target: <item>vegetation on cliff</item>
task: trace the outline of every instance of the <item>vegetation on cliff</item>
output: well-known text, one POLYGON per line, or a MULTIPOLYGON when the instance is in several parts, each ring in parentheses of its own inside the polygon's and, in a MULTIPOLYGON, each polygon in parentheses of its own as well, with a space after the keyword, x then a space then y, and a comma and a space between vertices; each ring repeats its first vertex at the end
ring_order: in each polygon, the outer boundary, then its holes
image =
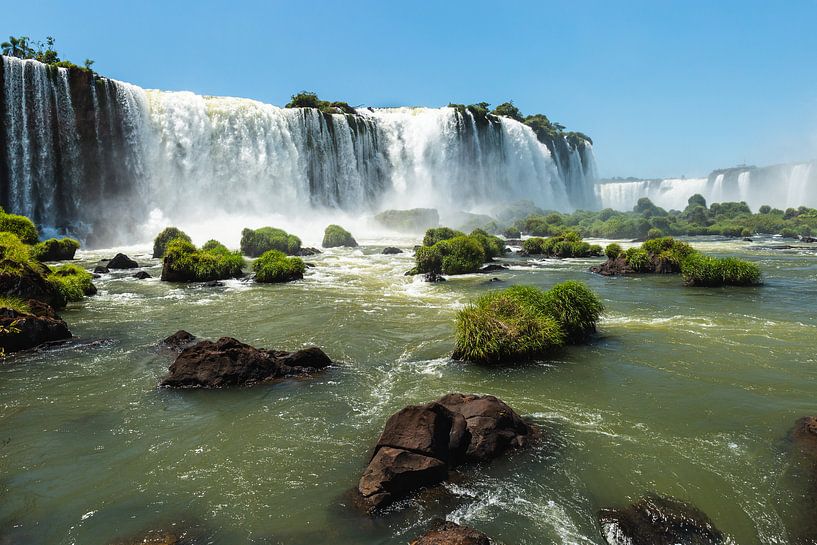
POLYGON ((25 59, 33 59, 46 64, 57 67, 70 68, 74 68, 92 73, 94 73, 91 67, 95 62, 90 59, 85 59, 83 66, 79 66, 70 61, 61 59, 58 52, 55 48, 55 39, 49 35, 44 42, 42 41, 31 40, 28 36, 19 36, 21 37, 10 36, 8 41, 0 43, 0 49, 3 55, 25 59))
POLYGON ((180 229, 171 226, 164 229, 155 237, 153 247, 153 258, 163 258, 167 246, 169 242, 175 239, 182 239, 188 242, 192 242, 192 239, 180 229))
POLYGON ((356 110, 347 103, 340 101, 335 101, 331 102, 320 99, 316 93, 308 91, 302 91, 292 96, 290 102, 284 107, 289 108, 314 108, 319 110, 324 113, 331 114, 357 114, 356 110))
POLYGON ((480 297, 458 313, 456 321, 456 333, 454 358, 480 363, 493 363, 516 362, 552 355, 554 351, 568 343, 584 342, 596 328, 596 324, 603 310, 603 304, 596 294, 581 282, 569 281, 554 286, 547 292, 531 286, 513 286, 504 290, 490 292, 480 297))

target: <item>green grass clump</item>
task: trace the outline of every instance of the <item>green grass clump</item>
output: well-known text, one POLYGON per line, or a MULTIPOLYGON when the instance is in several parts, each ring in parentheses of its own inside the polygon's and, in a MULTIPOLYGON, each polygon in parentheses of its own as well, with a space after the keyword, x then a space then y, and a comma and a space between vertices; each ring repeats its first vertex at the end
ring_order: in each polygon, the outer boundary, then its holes
POLYGON ((322 243, 322 247, 326 248, 339 247, 357 247, 358 245, 356 241, 349 232, 340 226, 333 224, 326 227, 322 243))
POLYGON ((623 252, 622 248, 619 244, 615 243, 611 243, 606 246, 605 250, 605 254, 608 259, 614 260, 618 258, 623 252))
POLYGON ((67 264, 53 269, 47 278, 68 302, 74 302, 82 300, 86 295, 91 294, 95 291, 92 282, 93 276, 83 269, 75 265, 67 264))
POLYGON ((0 232, 0 260, 3 260, 3 269, 15 269, 17 265, 24 263, 31 265, 31 247, 23 243, 17 235, 9 232, 0 232))
POLYGON ((190 242, 181 238, 169 242, 165 250, 162 274, 162 280, 184 282, 199 282, 239 277, 243 275, 244 260, 240 252, 232 252, 216 241, 210 241, 207 248, 198 249, 190 242))
POLYGON ((188 242, 192 242, 191 238, 186 233, 175 227, 167 227, 156 236, 153 247, 153 258, 159 258, 163 257, 167 246, 170 241, 177 239, 182 239, 188 242))
POLYGON ((633 247, 624 251, 624 256, 628 266, 635 272, 647 272, 650 266, 650 257, 647 251, 639 247, 633 247))
POLYGON ((437 243, 446 240, 465 235, 463 232, 446 227, 430 228, 426 231, 423 240, 423 246, 433 246, 437 243))
POLYGON ((687 256, 681 264, 681 271, 685 284, 690 286, 715 287, 728 285, 737 286, 748 286, 761 284, 761 273, 759 267, 753 263, 734 258, 718 258, 697 253, 687 256))
POLYGON ((564 231, 563 233, 546 238, 535 237, 528 239, 523 242, 523 250, 530 255, 543 255, 547 257, 572 258, 590 257, 601 255, 602 250, 600 246, 596 245, 591 245, 581 240, 580 235, 574 231, 564 231))
POLYGON ((299 253, 301 248, 301 240, 297 236, 289 234, 284 230, 272 227, 263 227, 255 230, 247 228, 242 230, 242 235, 240 244, 241 252, 245 255, 252 257, 257 257, 270 250, 276 250, 284 253, 288 255, 295 255, 299 253))
POLYGON ((17 297, 0 296, 0 308, 7 309, 14 311, 20 314, 30 314, 31 310, 28 303, 17 297))
POLYGON ((80 247, 79 241, 69 238, 58 239, 52 238, 34 245, 31 252, 33 258, 42 261, 52 261, 69 260, 74 258, 76 252, 80 247))
POLYGON ((603 310, 603 305, 597 296, 582 283, 571 281, 553 286, 548 292, 529 286, 513 286, 504 290, 486 293, 457 314, 454 358, 481 363, 498 363, 510 360, 522 361, 538 357, 545 357, 565 344, 584 341, 593 330, 603 310))
POLYGON ((31 245, 36 244, 39 238, 39 234, 37 229, 33 222, 28 217, 0 212, 0 232, 5 232, 15 234, 23 243, 31 245))
POLYGON ((578 343, 583 341, 596 330, 596 325, 604 309, 601 299, 583 283, 578 281, 565 281, 552 287, 549 291, 545 292, 544 310, 558 321, 564 332, 567 343, 578 343))
POLYGON ((253 265, 253 269, 256 274, 255 278, 256 282, 269 283, 287 282, 303 278, 306 267, 303 260, 297 257, 289 257, 282 252, 275 250, 269 250, 260 256, 253 265))

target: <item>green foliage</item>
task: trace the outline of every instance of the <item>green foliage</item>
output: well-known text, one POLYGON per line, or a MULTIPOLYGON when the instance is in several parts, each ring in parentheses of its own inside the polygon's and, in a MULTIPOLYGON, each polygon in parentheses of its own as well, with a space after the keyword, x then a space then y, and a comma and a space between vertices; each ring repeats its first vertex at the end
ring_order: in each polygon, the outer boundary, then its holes
POLYGON ((356 241, 349 232, 340 226, 331 223, 325 230, 325 231, 322 243, 322 247, 326 248, 339 247, 357 247, 358 245, 356 241))
POLYGON ((168 243, 165 249, 162 276, 162 280, 191 282, 216 280, 239 277, 243 275, 244 260, 240 252, 231 252, 215 241, 210 241, 208 249, 198 249, 190 242, 182 238, 177 238, 168 243))
POLYGON ((784 238, 790 238, 794 239, 798 238, 798 236, 797 231, 793 228, 783 228, 780 232, 779 234, 784 238))
POLYGON ((463 232, 446 227, 430 228, 426 232, 423 239, 423 246, 432 246, 441 241, 454 238, 460 236, 464 236, 463 232))
POLYGON ((663 237, 664 235, 663 231, 661 229, 653 227, 654 228, 649 229, 648 233, 647 234, 647 239, 655 239, 663 237))
POLYGON ((485 256, 485 260, 488 261, 503 254, 505 249, 504 241, 497 236, 491 235, 480 229, 475 229, 469 236, 479 242, 483 249, 485 256))
POLYGON ((581 282, 571 281, 555 285, 547 292, 531 286, 513 286, 504 290, 490 292, 482 296, 457 314, 454 358, 481 363, 497 363, 510 360, 521 361, 538 357, 546 357, 566 343, 575 343, 583 341, 595 330, 596 324, 603 310, 603 306, 599 298, 581 282))
POLYGON ((487 258, 482 242, 478 237, 460 235, 453 238, 441 240, 432 246, 421 246, 415 254, 416 272, 421 273, 430 273, 454 275, 472 273, 478 271, 487 258))
POLYGON ((743 286, 758 285, 761 281, 761 273, 758 266, 746 261, 734 258, 718 258, 695 252, 686 257, 681 264, 681 272, 685 283, 690 286, 716 287, 726 285, 743 286))
POLYGON ((635 272, 646 272, 650 265, 650 257, 646 250, 642 248, 633 247, 628 249, 623 253, 628 266, 635 272))
POLYGON ((303 91, 292 96, 291 101, 284 107, 289 108, 314 108, 319 110, 324 113, 331 114, 350 114, 354 115, 358 112, 346 102, 336 101, 332 102, 319 99, 316 93, 307 91, 303 91))
POLYGON ((154 240, 153 249, 153 258, 161 258, 164 254, 168 243, 172 240, 180 238, 188 242, 192 242, 191 238, 186 233, 175 227, 167 227, 158 234, 154 240))
POLYGON ((6 232, 15 234, 23 243, 31 245, 37 243, 39 236, 38 230, 32 221, 28 218, 24 216, 9 214, 2 212, 0 215, 0 232, 6 232))
POLYGON ((301 248, 301 241, 297 236, 289 234, 285 231, 281 229, 270 227, 264 227, 254 230, 246 228, 242 230, 242 234, 240 244, 241 252, 245 255, 252 257, 256 257, 270 250, 276 250, 284 253, 288 255, 294 255, 299 253, 301 248))
POLYGON ((58 239, 52 238, 45 241, 37 243, 32 247, 31 254, 33 258, 42 261, 53 261, 69 259, 73 259, 75 253, 80 247, 79 241, 69 238, 58 239))
POLYGON ((514 105, 512 101, 510 101, 498 105, 491 113, 498 116, 501 116, 510 118, 520 122, 524 122, 524 117, 519 109, 514 105))
POLYGON ((12 269, 17 270, 17 264, 30 264, 31 258, 31 248, 20 240, 18 236, 10 232, 0 232, 0 258, 4 263, 4 269, 12 269))
POLYGON ((82 300, 85 296, 93 291, 92 275, 83 269, 73 264, 67 264, 53 269, 51 273, 47 276, 47 280, 52 283, 55 287, 66 300, 70 302, 76 302, 82 300))
POLYGON ((688 206, 701 206, 705 208, 707 206, 705 198, 699 194, 695 194, 688 199, 688 206))
POLYGON ((613 260, 617 258, 622 254, 623 250, 619 244, 615 243, 611 243, 606 246, 605 250, 605 254, 607 258, 613 260))
POLYGON ((502 230, 502 235, 509 239, 517 239, 521 238, 521 231, 517 228, 513 226, 508 226, 502 230))
POLYGON ((0 296, 0 308, 7 309, 14 311, 21 314, 30 314, 31 310, 28 303, 17 297, 0 296))
POLYGON ((257 282, 268 283, 286 282, 302 278, 306 268, 304 263, 299 257, 288 257, 285 253, 275 250, 269 250, 261 255, 253 264, 253 269, 256 274, 255 279, 257 282))
POLYGON ((534 237, 523 241, 523 250, 530 255, 544 255, 548 257, 571 258, 589 257, 601 255, 602 248, 597 245, 591 245, 583 241, 578 233, 572 230, 568 230, 546 239, 544 238, 534 237))
POLYGON ((90 67, 94 64, 94 60, 86 59, 83 68, 69 61, 65 60, 61 60, 55 46, 55 39, 49 35, 44 42, 40 41, 33 41, 27 36, 22 36, 18 37, 10 36, 8 41, 0 43, 0 50, 3 55, 21 58, 22 59, 33 59, 46 64, 57 67, 74 68, 93 73, 90 67))

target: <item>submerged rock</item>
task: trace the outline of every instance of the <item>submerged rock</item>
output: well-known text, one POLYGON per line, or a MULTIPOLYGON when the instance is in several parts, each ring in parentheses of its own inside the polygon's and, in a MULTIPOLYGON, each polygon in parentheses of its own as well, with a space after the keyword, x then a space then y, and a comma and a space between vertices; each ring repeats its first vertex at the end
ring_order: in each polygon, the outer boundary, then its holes
POLYGON ((534 429, 527 424, 506 404, 494 396, 482 396, 451 393, 431 403, 406 407, 389 418, 376 445, 371 459, 358 484, 358 492, 365 507, 372 510, 385 506, 419 489, 437 484, 446 480, 450 469, 464 462, 482 462, 495 458, 511 448, 527 446, 534 429))
POLYGON ((400 249, 396 247, 387 247, 383 249, 382 254, 387 255, 394 255, 403 253, 404 252, 400 249))
POLYGON ((418 539, 412 542, 411 545, 491 545, 491 541, 486 534, 465 526, 461 526, 452 522, 445 522, 442 526, 426 533, 418 539))
POLYGON ((67 339, 72 336, 66 324, 49 305, 35 300, 29 300, 27 304, 31 312, 25 313, 6 308, 0 308, 0 325, 8 331, 0 336, 0 347, 7 353, 33 348, 45 343, 67 339))
POLYGON ((126 255, 122 253, 118 253, 115 257, 110 260, 107 265, 108 269, 127 269, 138 268, 139 264, 135 261, 130 258, 126 255))
POLYGON ((258 349, 229 337, 223 337, 215 342, 205 340, 184 349, 170 366, 168 375, 161 382, 160 386, 174 388, 215 388, 233 386, 247 386, 292 376, 304 376, 315 372, 328 366, 332 363, 323 351, 316 347, 290 352, 258 349))
POLYGON ((302 248, 301 248, 297 255, 302 256, 310 256, 317 255, 322 253, 319 249, 312 247, 304 247, 302 248))
POLYGON ((99 265, 98 265, 93 269, 93 273, 98 274, 109 274, 110 272, 109 268, 105 266, 99 265))
POLYGON ((180 330, 172 335, 164 339, 159 343, 160 347, 181 352, 185 348, 193 344, 197 338, 197 337, 184 330, 180 330))
POLYGON ((213 280, 205 282, 201 285, 204 287, 222 287, 225 285, 222 281, 216 280, 213 280))
POLYGON ((148 279, 153 277, 148 273, 144 271, 139 271, 133 275, 134 278, 139 279, 148 279))
MULTIPOLYGON (((433 272, 429 272, 424 274, 423 279, 426 282, 433 283, 444 282, 447 280, 441 275, 433 272)), ((408 271, 411 272, 413 271, 408 271)))
POLYGON ((650 495, 623 509, 603 509, 598 516, 605 540, 611 545, 717 545, 725 543, 725 537, 705 514, 695 507, 675 499, 656 495, 650 495))
POLYGON ((509 270, 509 267, 503 265, 495 264, 490 264, 483 267, 476 272, 481 273, 489 273, 509 270))

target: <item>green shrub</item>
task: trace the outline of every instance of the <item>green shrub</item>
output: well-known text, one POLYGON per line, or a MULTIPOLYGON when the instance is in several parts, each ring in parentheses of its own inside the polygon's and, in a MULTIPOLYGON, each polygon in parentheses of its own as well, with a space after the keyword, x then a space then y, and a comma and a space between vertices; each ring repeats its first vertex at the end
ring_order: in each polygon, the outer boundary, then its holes
POLYGON ((664 234, 662 230, 658 228, 652 227, 647 233, 647 239, 654 239, 659 238, 664 236, 664 234))
POLYGON ((581 282, 569 281, 554 286, 546 292, 532 286, 513 286, 504 290, 486 293, 457 314, 454 358, 481 363, 496 363, 511 360, 522 361, 533 358, 547 356, 567 342, 575 343, 583 341, 595 330, 596 324, 603 310, 603 306, 599 298, 581 282))
POLYGON ((260 256, 253 265, 253 269, 256 274, 255 279, 257 282, 268 283, 286 282, 302 278, 306 268, 303 260, 297 257, 288 257, 282 252, 275 250, 269 250, 260 256))
POLYGON ((457 313, 454 358, 479 363, 498 363, 509 360, 524 360, 548 355, 565 343, 564 333, 556 320, 542 310, 544 303, 541 290, 516 285, 506 290, 490 292, 478 298, 475 302, 457 313))
POLYGON ((608 259, 614 260, 622 254, 623 250, 619 244, 615 243, 611 243, 606 246, 605 250, 605 254, 608 259))
POLYGON ((28 264, 31 260, 31 247, 23 243, 18 236, 10 232, 0 232, 0 260, 10 262, 5 266, 12 266, 13 263, 24 263, 28 264))
POLYGON ((27 302, 17 297, 0 296, 0 308, 7 309, 14 311, 21 314, 31 314, 31 309, 27 302))
POLYGON ((201 248, 202 252, 203 251, 213 252, 221 254, 229 254, 230 252, 228 248, 218 241, 214 239, 209 239, 201 248))
POLYGON ((432 246, 441 241, 454 238, 460 236, 465 236, 463 232, 446 227, 430 228, 426 231, 422 242, 423 246, 432 246))
POLYGON ((528 239, 523 242, 523 250, 529 254, 534 255, 544 255, 548 257, 571 258, 576 258, 596 256, 601 255, 602 250, 600 246, 596 245, 591 245, 582 241, 580 235, 574 231, 564 231, 563 233, 550 237, 546 239, 535 237, 528 239))
POLYGON ((32 257, 40 261, 52 261, 69 260, 74 258, 76 252, 80 247, 79 241, 69 238, 58 239, 52 238, 34 245, 31 252, 32 257))
POLYGON ((648 252, 642 248, 633 247, 628 249, 623 253, 628 266, 635 272, 645 272, 649 269, 650 263, 650 258, 648 252))
POLYGON ((28 218, 24 216, 9 214, 4 212, 0 214, 0 232, 5 232, 15 234, 23 243, 31 245, 37 243, 39 236, 38 230, 32 221, 28 218))
POLYGON ((81 300, 88 295, 96 292, 92 283, 93 278, 91 274, 76 265, 67 264, 53 269, 47 278, 68 302, 76 302, 81 300))
POLYGON ((467 236, 459 236, 452 239, 444 240, 436 244, 435 247, 439 247, 440 254, 442 257, 442 262, 441 273, 450 275, 465 274, 475 272, 480 269, 486 258, 483 247, 477 239, 467 236))
POLYGON ((502 231, 502 235, 509 239, 518 239, 522 237, 521 231, 517 228, 513 226, 508 226, 502 231))
POLYGON ((751 229, 747 228, 743 228, 741 231, 740 236, 745 238, 748 237, 752 236, 752 232, 751 229))
POLYGON ((240 245, 242 254, 252 257, 256 257, 270 250, 276 250, 284 253, 288 255, 295 255, 299 253, 301 248, 301 241, 297 236, 289 234, 285 231, 281 229, 270 227, 264 227, 254 230, 246 228, 242 230, 240 245))
POLYGON ((337 225, 331 224, 326 228, 321 246, 325 248, 340 247, 357 247, 358 245, 356 241, 348 231, 337 225))
POLYGON ((168 243, 175 239, 182 239, 188 242, 192 242, 191 238, 186 233, 175 227, 167 227, 158 234, 154 240, 153 249, 153 258, 161 258, 164 254, 168 243))
POLYGON ((211 241, 208 249, 198 249, 190 242, 180 237, 167 243, 163 261, 162 280, 182 282, 199 282, 241 277, 243 273, 244 260, 240 252, 232 252, 216 241, 211 241))
POLYGON ((794 239, 798 238, 797 236, 797 232, 795 229, 791 228, 785 228, 780 231, 780 235, 784 238, 790 238, 794 239))
POLYGON ((715 287, 727 285, 741 286, 758 285, 761 280, 761 273, 756 264, 734 258, 718 258, 698 253, 693 253, 686 257, 681 264, 681 271, 685 284, 690 286, 715 287))
POLYGON ((415 261, 416 265, 415 270, 418 273, 433 273, 438 274, 442 273, 442 261, 441 248, 436 244, 432 246, 420 246, 415 253, 415 261))
POLYGON ((544 304, 544 310, 559 323, 565 335, 566 341, 574 344, 585 340, 588 336, 596 331, 596 324, 604 309, 602 302, 598 296, 583 283, 578 281, 567 281, 555 285, 545 293, 544 304))
POLYGON ((504 241, 497 236, 491 235, 480 229, 475 229, 469 236, 478 241, 482 247, 485 254, 485 260, 490 260, 495 257, 503 255, 505 248, 504 241))

